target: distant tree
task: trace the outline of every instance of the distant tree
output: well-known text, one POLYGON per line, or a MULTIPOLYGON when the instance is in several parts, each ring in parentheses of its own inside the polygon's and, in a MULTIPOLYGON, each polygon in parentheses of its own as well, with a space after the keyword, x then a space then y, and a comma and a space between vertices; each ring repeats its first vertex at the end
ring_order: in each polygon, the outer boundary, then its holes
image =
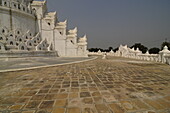
POLYGON ((94 48, 89 48, 88 51, 90 52, 94 52, 94 48))
POLYGON ((102 51, 104 52, 110 52, 110 50, 109 49, 105 49, 105 50, 102 51))
POLYGON ((115 52, 118 51, 119 48, 118 47, 112 50, 115 52))
POLYGON ((146 53, 147 51, 149 49, 140 43, 135 43, 134 45, 129 48, 134 48, 136 50, 138 47, 141 52, 142 50, 142 53, 146 53))
POLYGON ((91 52, 98 52, 100 50, 102 52, 109 52, 114 49, 111 47, 110 47, 107 49, 95 48, 90 48, 88 49, 90 53, 91 52))
POLYGON ((91 48, 87 50, 89 50, 89 52, 97 52, 101 49, 97 48, 91 48))
POLYGON ((169 51, 170 49, 170 42, 165 41, 165 43, 164 41, 161 45, 161 50, 163 50, 164 46, 167 46, 169 51))
POLYGON ((109 49, 104 49, 103 52, 109 52, 114 49, 111 47, 107 48, 109 49))
POLYGON ((113 47, 109 47, 108 49, 109 51, 113 50, 113 47))
POLYGON ((104 50, 100 48, 89 48, 88 51, 91 52, 98 52, 100 50, 102 52, 104 52, 104 50))
POLYGON ((102 52, 105 52, 105 50, 100 48, 98 49, 102 52))
POLYGON ((153 47, 155 48, 150 48, 149 51, 150 54, 158 54, 160 50, 159 48, 153 47))

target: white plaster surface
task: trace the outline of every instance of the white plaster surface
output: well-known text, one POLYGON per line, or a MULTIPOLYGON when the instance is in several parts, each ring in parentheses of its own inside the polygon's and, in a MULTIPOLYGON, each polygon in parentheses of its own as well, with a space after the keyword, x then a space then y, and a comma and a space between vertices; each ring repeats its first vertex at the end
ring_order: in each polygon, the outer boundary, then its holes
POLYGON ((33 1, 31 5, 29 5, 29 1, 24 1, 22 4, 21 1, 10 0, 12 1, 6 0, 1 0, 2 2, 0 5, 0 15, 1 19, 0 26, 0 34, 3 38, 3 40, 0 40, 1 43, 1 47, 0 51, 6 51, 21 50, 30 51, 34 50, 39 51, 56 51, 60 57, 66 57, 64 56, 71 57, 87 57, 87 41, 86 34, 84 37, 78 38, 77 35, 77 26, 73 29, 69 30, 67 30, 67 19, 63 22, 58 22, 57 12, 48 12, 47 7, 47 1, 33 1), (46 40, 47 42, 45 43, 42 41, 46 40), (8 39, 5 42, 4 39, 8 39), (5 45, 5 49, 3 48, 5 45), (12 40, 13 44, 11 42, 12 40))

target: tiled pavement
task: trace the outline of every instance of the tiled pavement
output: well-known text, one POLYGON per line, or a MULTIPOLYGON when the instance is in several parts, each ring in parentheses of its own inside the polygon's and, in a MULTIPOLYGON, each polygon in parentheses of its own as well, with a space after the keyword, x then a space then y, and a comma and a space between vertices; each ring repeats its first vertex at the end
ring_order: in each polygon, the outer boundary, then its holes
POLYGON ((0 73, 0 112, 5 113, 46 113, 50 112, 55 113, 125 113, 123 112, 132 113, 170 113, 170 66, 164 64, 139 62, 134 60, 120 58, 110 57, 109 59, 103 60, 100 58, 95 60, 82 63, 59 66, 55 67, 45 68, 23 71, 14 72, 0 73))

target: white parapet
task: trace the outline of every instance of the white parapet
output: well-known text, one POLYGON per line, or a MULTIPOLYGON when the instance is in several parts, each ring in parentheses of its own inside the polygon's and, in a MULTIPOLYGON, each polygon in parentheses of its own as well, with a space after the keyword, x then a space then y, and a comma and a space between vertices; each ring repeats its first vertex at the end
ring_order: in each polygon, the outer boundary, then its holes
MULTIPOLYGON (((115 52, 111 52, 106 55, 115 56, 117 56, 129 58, 144 60, 149 61, 159 62, 163 63, 168 64, 170 65, 170 51, 169 51, 167 46, 165 46, 163 50, 158 53, 160 54, 149 54, 148 50, 144 55, 137 47, 136 51, 134 48, 131 49, 126 46, 124 46, 120 45, 119 50, 114 53, 115 52)), ((92 53, 95 54, 102 55, 101 52, 102 51, 100 51, 96 53, 92 53)), ((92 54, 91 52, 90 54, 92 54)))

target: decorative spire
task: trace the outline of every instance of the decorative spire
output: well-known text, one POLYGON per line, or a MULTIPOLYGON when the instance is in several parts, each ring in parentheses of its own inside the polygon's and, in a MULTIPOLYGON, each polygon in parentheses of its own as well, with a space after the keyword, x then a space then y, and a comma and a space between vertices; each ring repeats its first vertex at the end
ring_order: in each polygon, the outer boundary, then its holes
POLYGON ((170 53, 170 51, 169 51, 167 46, 165 45, 162 51, 159 52, 162 53, 170 53))
POLYGON ((83 43, 87 41, 87 38, 85 34, 84 36, 79 38, 79 42, 81 43, 82 42, 83 43))
POLYGON ((77 27, 75 27, 74 29, 67 31, 72 34, 78 33, 77 32, 77 27))

